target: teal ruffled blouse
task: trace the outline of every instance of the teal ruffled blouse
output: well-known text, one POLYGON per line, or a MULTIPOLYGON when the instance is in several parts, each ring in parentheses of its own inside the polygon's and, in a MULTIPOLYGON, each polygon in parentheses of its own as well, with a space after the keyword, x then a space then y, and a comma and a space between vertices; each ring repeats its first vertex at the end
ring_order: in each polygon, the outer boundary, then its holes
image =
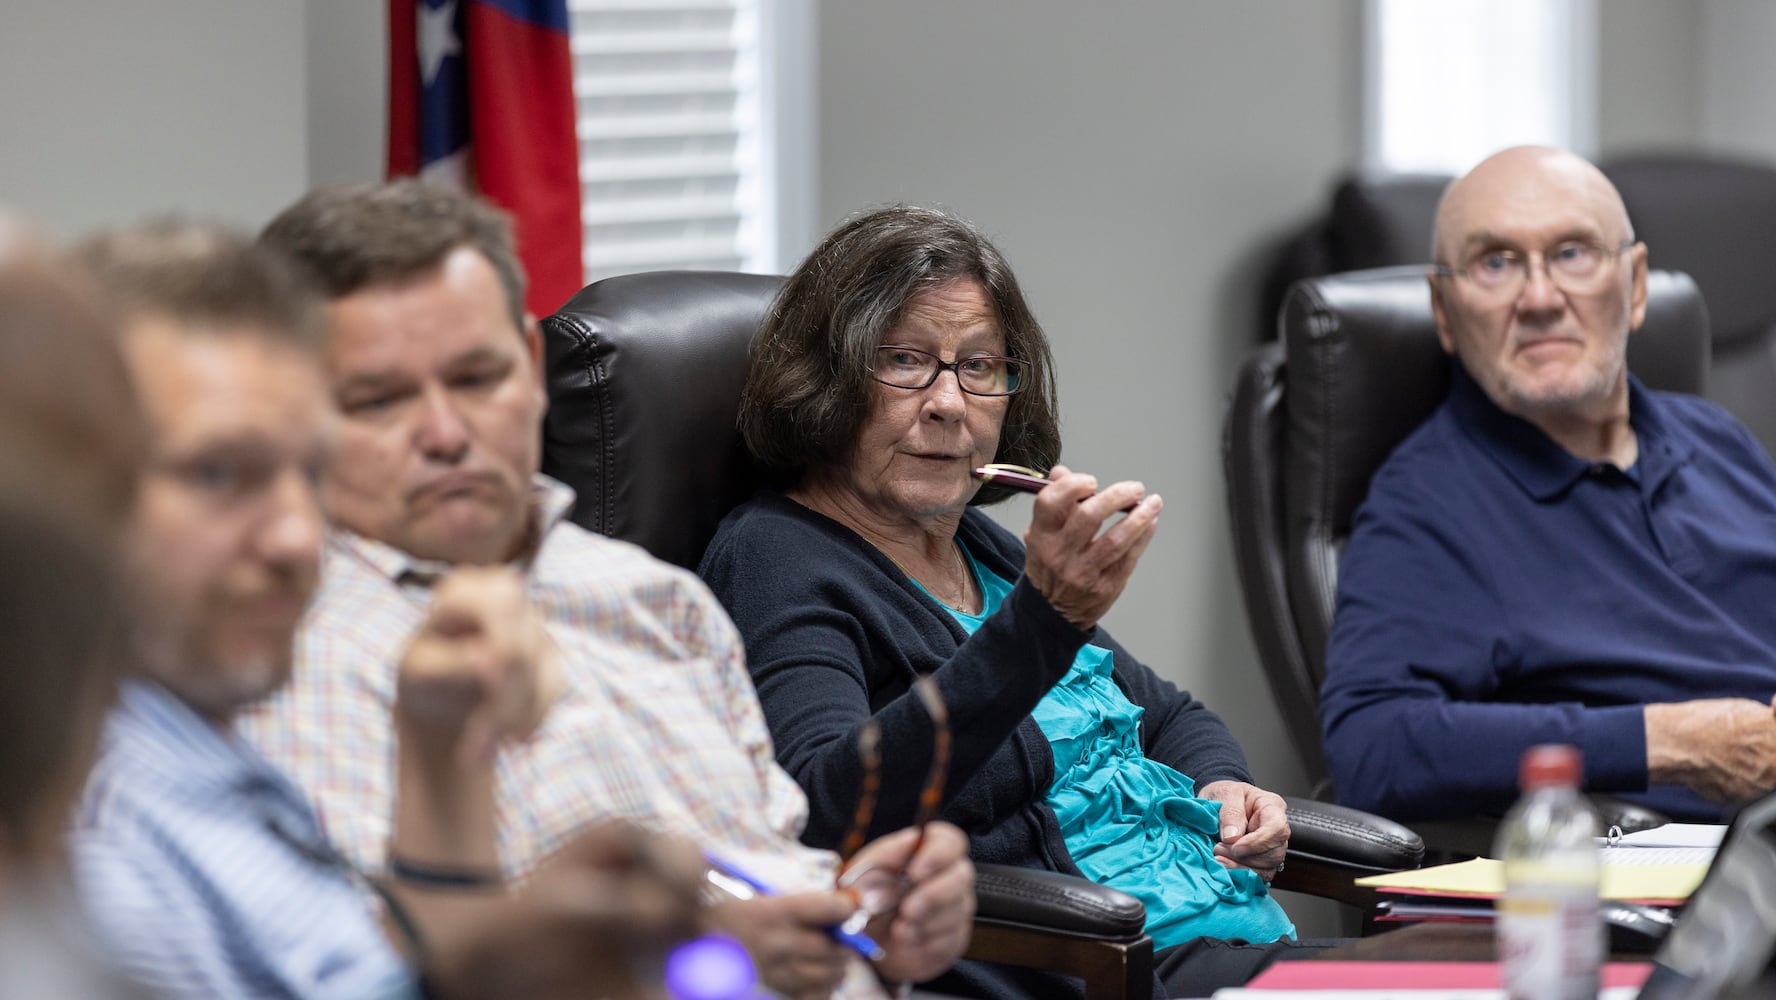
MULTIPOLYGON (((1074 863, 1088 878, 1138 897, 1147 906, 1147 929, 1158 949, 1203 936, 1266 943, 1295 933, 1291 922, 1255 871, 1223 868, 1212 853, 1219 834, 1219 803, 1196 797, 1194 780, 1164 764, 1144 757, 1138 732, 1143 709, 1132 704, 1113 681, 1111 651, 1089 644, 1081 648, 1071 668, 1034 709, 1033 717, 1052 746, 1056 775, 1047 795, 1074 863)), ((1013 585, 985 569, 961 546, 983 595, 982 615, 948 610, 971 635, 1008 595, 1013 585)))

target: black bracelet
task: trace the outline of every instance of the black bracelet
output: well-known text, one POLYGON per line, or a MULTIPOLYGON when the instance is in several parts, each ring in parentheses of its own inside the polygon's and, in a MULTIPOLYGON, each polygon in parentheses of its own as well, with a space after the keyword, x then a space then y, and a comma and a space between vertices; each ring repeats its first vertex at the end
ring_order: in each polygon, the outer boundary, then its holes
POLYGON ((452 890, 481 890, 497 888, 503 885, 504 879, 499 870, 445 866, 416 862, 391 855, 387 871, 393 878, 416 887, 452 890))

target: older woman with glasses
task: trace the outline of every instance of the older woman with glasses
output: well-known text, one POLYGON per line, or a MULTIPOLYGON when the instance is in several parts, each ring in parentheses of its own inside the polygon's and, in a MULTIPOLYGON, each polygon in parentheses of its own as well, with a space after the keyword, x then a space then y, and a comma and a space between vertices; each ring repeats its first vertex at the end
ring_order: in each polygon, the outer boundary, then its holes
MULTIPOLYGON (((699 570, 738 623, 781 763, 806 789, 813 812, 803 839, 836 849, 937 813, 970 832, 975 859, 1079 874, 1142 898, 1168 991, 1196 995, 1243 980, 1292 946, 1293 926, 1266 889, 1282 860, 1290 831, 1281 797, 1252 786, 1241 749, 1217 716, 1135 659, 1097 624, 1118 597, 1156 528, 1162 501, 1135 482, 1099 483, 1054 463, 1059 451, 1053 364, 1045 338, 999 251, 968 223, 934 210, 897 206, 860 215, 833 232, 788 279, 755 342, 739 420, 748 447, 782 487, 740 506, 724 521, 699 570), (975 508, 1010 495, 1005 485, 980 482, 971 471, 997 461, 1051 470, 1053 482, 1038 492, 1024 544, 975 508), (936 691, 921 697, 913 683, 930 676, 936 691)), ((976 966, 943 987, 972 993, 1057 995, 1059 980, 976 966)))

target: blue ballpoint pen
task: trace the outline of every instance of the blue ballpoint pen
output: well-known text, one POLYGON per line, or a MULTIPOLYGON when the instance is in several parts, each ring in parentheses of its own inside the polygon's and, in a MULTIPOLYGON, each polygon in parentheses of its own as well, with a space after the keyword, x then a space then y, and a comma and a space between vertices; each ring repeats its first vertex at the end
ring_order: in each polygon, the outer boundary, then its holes
MULTIPOLYGON (((733 898, 744 899, 756 896, 774 896, 779 894, 767 885, 738 869, 729 862, 705 851, 705 858, 710 866, 706 878, 711 885, 733 898)), ((837 941, 851 948, 868 960, 879 961, 886 955, 884 949, 872 939, 860 933, 850 932, 838 926, 828 928, 828 933, 837 941)))

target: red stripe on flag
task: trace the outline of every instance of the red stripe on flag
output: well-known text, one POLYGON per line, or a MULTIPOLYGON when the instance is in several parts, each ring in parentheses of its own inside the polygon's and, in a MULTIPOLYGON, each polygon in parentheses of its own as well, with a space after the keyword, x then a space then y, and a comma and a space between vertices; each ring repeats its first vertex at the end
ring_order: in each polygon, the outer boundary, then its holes
POLYGON ((581 199, 571 56, 567 35, 512 17, 492 5, 470 1, 465 26, 470 99, 471 152, 476 183, 482 193, 514 215, 520 255, 529 277, 528 309, 539 316, 551 313, 583 286, 581 199))
POLYGON ((388 0, 389 47, 387 176, 391 178, 416 174, 420 166, 419 127, 420 84, 417 45, 417 0, 388 0))

